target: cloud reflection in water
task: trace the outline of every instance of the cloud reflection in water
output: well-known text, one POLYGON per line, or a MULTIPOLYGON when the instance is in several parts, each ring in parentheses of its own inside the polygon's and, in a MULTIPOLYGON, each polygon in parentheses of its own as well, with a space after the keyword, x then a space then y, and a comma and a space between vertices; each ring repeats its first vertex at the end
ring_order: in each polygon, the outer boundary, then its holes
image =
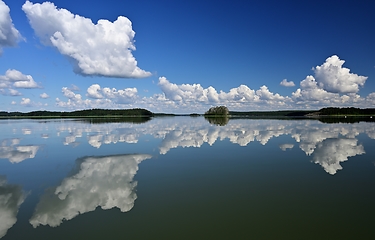
POLYGON ((26 196, 22 190, 22 186, 7 184, 5 176, 0 176, 0 238, 6 235, 7 231, 16 223, 17 219, 17 214, 20 206, 25 200, 26 196))
POLYGON ((18 163, 30 158, 34 158, 35 157, 38 150, 39 150, 40 146, 34 145, 19 145, 20 143, 20 139, 16 138, 12 139, 3 139, 0 143, 0 158, 7 159, 12 163, 18 163))
POLYGON ((144 160, 151 158, 151 155, 143 154, 134 154, 130 155, 118 155, 99 157, 87 157, 81 158, 76 161, 77 167, 71 176, 65 178, 60 185, 55 188, 49 190, 42 196, 30 221, 34 228, 41 225, 59 226, 63 220, 68 220, 72 219, 78 215, 95 210, 99 206, 103 209, 119 208, 122 212, 126 212, 132 209, 136 197, 135 188, 137 184, 133 179, 138 169, 138 164, 144 160))
POLYGON ((358 145, 358 139, 347 139, 337 138, 335 139, 327 139, 322 142, 318 144, 314 152, 312 161, 319 164, 323 167, 326 172, 332 175, 336 173, 337 171, 342 169, 340 162, 348 161, 348 157, 352 157, 358 155, 364 154, 365 153, 363 145, 358 145))
MULTIPOLYGON (((64 145, 76 146, 80 143, 87 143, 96 148, 100 148, 105 144, 116 144, 120 143, 135 144, 139 142, 142 136, 148 135, 161 140, 158 146, 159 154, 166 154, 172 149, 193 147, 198 148, 205 144, 212 146, 218 141, 228 140, 232 143, 242 146, 246 146, 253 142, 257 142, 262 145, 266 145, 271 139, 289 135, 295 142, 280 143, 278 147, 282 150, 292 149, 296 151, 296 145, 310 158, 312 162, 320 164, 328 173, 334 174, 341 168, 340 163, 354 156, 365 153, 364 147, 358 144, 357 139, 360 134, 364 134, 375 140, 375 122, 361 122, 353 124, 339 123, 326 124, 315 120, 276 120, 262 119, 258 120, 244 119, 230 120, 224 127, 211 124, 202 117, 193 118, 187 117, 173 117, 169 118, 155 118, 142 124, 135 124, 127 122, 119 122, 95 124, 89 124, 79 121, 64 121, 56 125, 57 136, 61 137, 64 145), (326 153, 328 157, 318 153, 324 149, 327 144, 326 153), (348 139, 335 141, 336 146, 332 147, 333 139, 348 139)), ((22 147, 10 143, 1 145, 0 156, 14 162, 18 162, 34 156, 39 146, 26 146, 22 147)), ((34 130, 31 125, 27 127, 32 133, 34 130)))

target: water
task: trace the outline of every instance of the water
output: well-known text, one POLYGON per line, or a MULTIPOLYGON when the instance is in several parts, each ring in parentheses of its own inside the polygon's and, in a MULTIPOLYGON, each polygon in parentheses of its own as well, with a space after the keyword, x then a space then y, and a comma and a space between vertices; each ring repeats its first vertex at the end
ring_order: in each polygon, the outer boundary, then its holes
POLYGON ((375 123, 370 122, 348 123, 323 123, 316 120, 261 120, 239 119, 215 125, 202 118, 174 117, 130 122, 108 122, 96 120, 0 120, 0 239, 233 239, 370 239, 373 235, 375 207, 375 123))

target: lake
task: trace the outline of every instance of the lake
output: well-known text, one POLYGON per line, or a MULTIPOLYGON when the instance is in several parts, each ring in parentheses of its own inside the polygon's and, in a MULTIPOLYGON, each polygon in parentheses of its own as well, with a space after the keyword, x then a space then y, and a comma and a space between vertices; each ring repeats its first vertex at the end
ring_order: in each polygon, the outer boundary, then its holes
POLYGON ((305 120, 235 119, 219 124, 200 117, 161 117, 149 120, 109 121, 96 119, 0 120, 0 239, 7 239, 346 239, 372 239, 374 234, 375 198, 375 122, 339 123, 324 123, 317 120, 305 120))

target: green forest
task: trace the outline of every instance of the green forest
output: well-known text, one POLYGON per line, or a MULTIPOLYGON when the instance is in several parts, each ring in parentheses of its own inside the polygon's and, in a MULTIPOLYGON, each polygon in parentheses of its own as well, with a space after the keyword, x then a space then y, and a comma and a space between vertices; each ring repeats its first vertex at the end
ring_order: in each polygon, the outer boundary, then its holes
POLYGON ((327 108, 324 108, 318 111, 316 114, 320 116, 370 116, 375 115, 375 109, 373 108, 369 108, 363 109, 351 107, 345 108, 340 108, 331 107, 327 108))
POLYGON ((138 117, 142 116, 145 117, 149 117, 153 116, 153 113, 145 109, 136 108, 134 109, 91 109, 83 110, 68 112, 46 111, 34 111, 26 113, 18 112, 6 112, 4 111, 0 112, 0 117, 53 117, 57 118, 62 117, 60 118, 67 117, 107 117, 105 116, 112 117, 138 117))
MULTIPOLYGON (((224 115, 230 118, 243 117, 257 118, 268 117, 324 117, 331 116, 329 117, 363 116, 375 116, 375 108, 369 108, 363 109, 351 107, 345 108, 339 108, 333 107, 323 108, 319 110, 294 110, 272 111, 229 111, 225 106, 211 107, 204 115, 207 117, 224 115)), ((68 112, 48 111, 34 111, 25 113, 19 112, 12 112, 0 111, 0 118, 61 118, 72 117, 70 118, 79 117, 146 117, 179 116, 175 114, 158 113, 154 113, 148 110, 139 108, 135 108, 133 109, 91 109, 68 112)), ((199 114, 190 114, 190 116, 199 116, 199 114)), ((180 116, 187 116, 186 114, 180 116)))

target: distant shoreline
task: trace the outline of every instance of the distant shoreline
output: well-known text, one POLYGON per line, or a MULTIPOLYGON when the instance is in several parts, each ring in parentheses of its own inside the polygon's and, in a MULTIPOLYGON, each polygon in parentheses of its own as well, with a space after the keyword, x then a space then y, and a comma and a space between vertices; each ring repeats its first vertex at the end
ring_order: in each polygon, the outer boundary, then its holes
POLYGON ((319 110, 292 110, 270 111, 229 111, 228 115, 208 115, 195 113, 187 114, 154 113, 148 110, 139 108, 131 109, 91 109, 68 112, 46 111, 34 111, 25 113, 19 112, 10 112, 0 111, 0 119, 53 119, 82 118, 139 118, 162 117, 187 116, 194 117, 203 116, 211 118, 214 117, 227 117, 232 119, 241 118, 302 118, 306 119, 313 118, 351 118, 362 117, 375 118, 375 109, 373 108, 362 109, 350 107, 350 108, 331 108, 323 108, 319 110))

